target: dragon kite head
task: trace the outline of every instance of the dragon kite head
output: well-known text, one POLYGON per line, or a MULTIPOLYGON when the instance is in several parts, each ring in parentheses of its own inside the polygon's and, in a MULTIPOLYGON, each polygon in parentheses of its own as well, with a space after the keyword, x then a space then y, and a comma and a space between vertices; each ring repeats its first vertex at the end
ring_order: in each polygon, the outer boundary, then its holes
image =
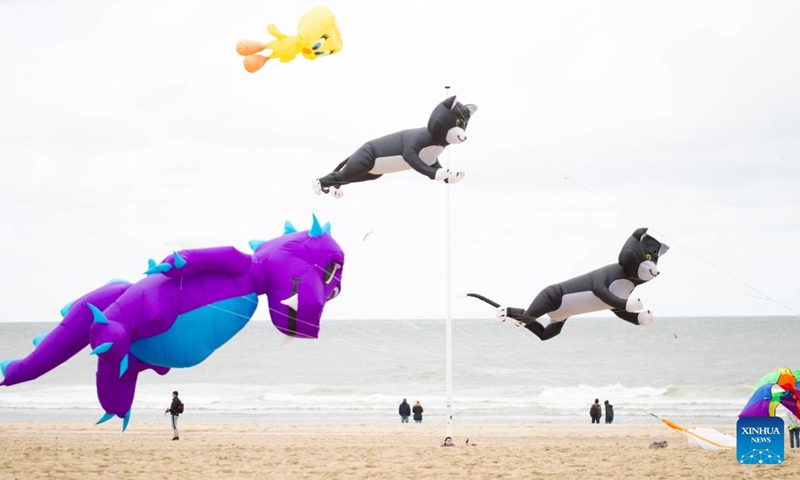
POLYGON ((304 338, 318 338, 322 313, 327 302, 335 298, 341 292, 341 281, 344 262, 344 252, 331 235, 329 223, 322 226, 314 215, 311 230, 298 231, 287 221, 284 236, 256 245, 255 256, 260 266, 254 268, 255 284, 264 286, 258 292, 267 294, 272 322, 277 329, 286 335, 304 338))

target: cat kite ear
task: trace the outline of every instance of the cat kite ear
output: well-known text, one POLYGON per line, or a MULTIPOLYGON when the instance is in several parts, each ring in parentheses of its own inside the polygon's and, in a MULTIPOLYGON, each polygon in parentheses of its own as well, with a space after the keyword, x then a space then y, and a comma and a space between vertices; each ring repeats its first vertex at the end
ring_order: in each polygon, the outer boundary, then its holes
POLYGON ((471 116, 472 115, 476 112, 478 108, 477 105, 473 104, 469 104, 465 105, 465 107, 469 112, 471 116))
POLYGON ((455 95, 450 97, 443 101, 443 105, 447 108, 451 110, 453 110, 457 104, 456 96, 455 95))

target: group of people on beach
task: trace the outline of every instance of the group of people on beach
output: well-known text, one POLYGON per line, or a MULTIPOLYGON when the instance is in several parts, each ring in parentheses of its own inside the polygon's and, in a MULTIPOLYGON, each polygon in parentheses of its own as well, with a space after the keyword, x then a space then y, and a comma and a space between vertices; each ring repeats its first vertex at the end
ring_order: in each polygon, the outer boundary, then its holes
POLYGON ((409 417, 413 416, 415 423, 422 423, 423 417, 422 415, 424 410, 418 399, 412 407, 407 401, 408 400, 404 398, 399 406, 399 410, 398 411, 401 418, 401 423, 409 423, 409 417))
MULTIPOLYGON (((406 398, 404 398, 398 408, 398 413, 401 418, 401 423, 409 423, 409 418, 413 416, 415 423, 422 423, 424 409, 418 399, 412 407, 408 402, 406 398)), ((613 406, 606 399, 603 406, 599 402, 596 398, 590 409, 591 422, 599 424, 605 409, 605 423, 609 424, 613 423, 614 413, 613 406)), ((183 412, 182 403, 178 396, 178 392, 174 391, 170 407, 165 410, 165 414, 170 413, 173 432, 173 440, 179 440, 178 423, 178 417, 183 412)), ((447 437, 441 446, 453 446, 451 437, 447 437)), ((800 447, 800 441, 798 441, 798 447, 800 447)), ((469 446, 469 439, 467 443, 469 446)))
MULTIPOLYGON (((414 423, 422 423, 424 409, 418 399, 412 407, 404 397, 399 407, 399 414, 401 417, 401 423, 409 423, 409 419, 413 414, 414 423)), ((179 392, 173 391, 171 404, 165 411, 165 416, 168 412, 170 414, 173 433, 173 440, 179 440, 178 421, 179 415, 183 413, 183 404, 179 397, 179 392)))
POLYGON ((610 404, 608 400, 604 400, 604 405, 599 404, 599 399, 595 399, 594 403, 590 407, 590 411, 591 423, 594 424, 595 423, 600 424, 600 421, 603 415, 603 408, 605 411, 605 423, 609 424, 613 423, 614 415, 614 407, 610 404))

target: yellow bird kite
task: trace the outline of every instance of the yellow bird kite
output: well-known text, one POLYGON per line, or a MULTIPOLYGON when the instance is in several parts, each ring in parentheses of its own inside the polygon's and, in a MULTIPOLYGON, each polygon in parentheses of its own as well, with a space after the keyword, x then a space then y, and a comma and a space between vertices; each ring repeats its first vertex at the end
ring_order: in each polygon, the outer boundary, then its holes
POLYGON ((267 31, 276 39, 268 43, 264 43, 256 40, 242 40, 237 43, 237 52, 244 57, 244 67, 248 72, 253 73, 257 71, 270 59, 276 58, 285 63, 291 61, 299 54, 310 60, 336 53, 342 50, 343 43, 335 17, 329 9, 323 6, 317 6, 304 13, 299 22, 296 36, 282 34, 274 24, 268 24, 267 31), (257 54, 265 50, 272 52, 267 56, 257 54))

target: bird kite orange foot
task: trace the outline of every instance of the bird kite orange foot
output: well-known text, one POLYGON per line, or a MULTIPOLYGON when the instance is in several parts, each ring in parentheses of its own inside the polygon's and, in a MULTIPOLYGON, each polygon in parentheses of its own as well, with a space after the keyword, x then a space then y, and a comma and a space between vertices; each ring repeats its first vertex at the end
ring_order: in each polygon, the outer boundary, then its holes
POLYGON ((269 58, 261 55, 249 55, 244 58, 244 67, 248 72, 253 73, 259 70, 266 63, 269 58))
POLYGON ((243 56, 253 55, 262 51, 266 48, 266 44, 255 40, 251 40, 245 39, 238 42, 236 47, 237 53, 243 56))

